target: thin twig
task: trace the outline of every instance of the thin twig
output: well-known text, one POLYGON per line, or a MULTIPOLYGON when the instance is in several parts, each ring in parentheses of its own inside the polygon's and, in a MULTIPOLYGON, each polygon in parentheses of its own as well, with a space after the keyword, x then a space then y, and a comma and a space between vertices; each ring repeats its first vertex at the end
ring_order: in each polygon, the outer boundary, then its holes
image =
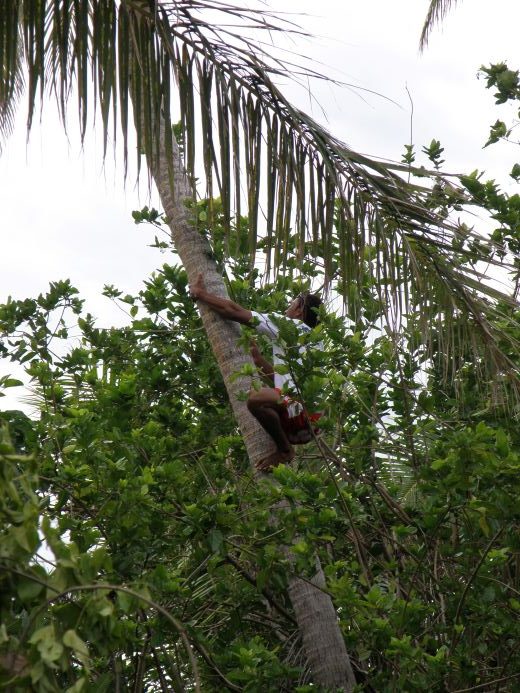
POLYGON ((494 680, 468 688, 454 690, 450 693, 468 693, 472 691, 482 690, 493 685, 498 684, 520 677, 520 672, 518 672, 509 676, 494 680))

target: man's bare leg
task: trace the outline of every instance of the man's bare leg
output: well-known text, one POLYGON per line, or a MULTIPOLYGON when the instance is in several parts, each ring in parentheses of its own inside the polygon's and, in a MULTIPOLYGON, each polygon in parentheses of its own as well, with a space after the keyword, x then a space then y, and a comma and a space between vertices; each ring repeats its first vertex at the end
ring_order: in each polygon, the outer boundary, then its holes
POLYGON ((294 456, 294 450, 282 426, 279 413, 283 405, 280 404, 280 396, 276 390, 269 388, 261 388, 259 391, 253 390, 250 393, 247 404, 249 410, 271 437, 275 443, 278 449, 278 453, 269 457, 258 464, 257 467, 263 471, 268 471, 273 467, 283 462, 288 462, 292 460, 294 456))

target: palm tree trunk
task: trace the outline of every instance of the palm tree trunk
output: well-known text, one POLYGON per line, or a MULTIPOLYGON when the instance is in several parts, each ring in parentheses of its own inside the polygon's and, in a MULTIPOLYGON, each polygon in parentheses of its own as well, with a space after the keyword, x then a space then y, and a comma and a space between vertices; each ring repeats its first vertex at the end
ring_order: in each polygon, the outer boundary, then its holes
MULTIPOLYGON (((216 295, 227 298, 226 287, 217 269, 210 246, 206 238, 196 230, 189 207, 184 202, 193 200, 193 192, 183 166, 177 144, 174 142, 173 180, 171 182, 167 164, 162 155, 156 170, 152 172, 166 216, 176 250, 191 282, 197 278, 198 273, 202 273, 207 289, 216 295)), ((251 463, 255 464, 276 450, 274 443, 250 414, 244 401, 240 401, 237 396, 240 392, 249 391, 250 379, 243 376, 231 382, 231 376, 238 371, 247 363, 251 363, 251 359, 238 344, 241 328, 235 323, 223 319, 201 301, 199 308, 205 330, 222 374, 228 393, 233 411, 241 431, 251 463)))
POLYGON ((350 692, 356 684, 354 675, 341 631, 339 627, 338 618, 330 596, 325 592, 326 580, 319 561, 316 557, 316 572, 311 580, 306 581, 294 576, 289 579, 288 592, 314 682, 327 690, 336 691, 340 690, 350 692))
MULTIPOLYGON (((318 562, 316 574, 312 581, 304 581, 293 575, 289 580, 289 594, 307 657, 315 683, 331 690, 351 691, 356 684, 334 607, 330 598, 322 589, 325 584, 323 572, 318 562)), ((171 231, 173 242, 190 280, 195 280, 200 271, 203 275, 208 290, 222 297, 227 297, 226 288, 217 270, 207 239, 196 231, 185 200, 193 198, 193 190, 182 163, 177 143, 173 142, 173 175, 171 179, 163 148, 160 158, 152 172, 171 231)), ((230 377, 252 360, 238 344, 240 332, 237 324, 224 320, 202 303, 200 307, 201 318, 224 380, 229 396, 232 408, 244 440, 250 461, 254 465, 275 450, 274 443, 248 411, 245 403, 237 398, 239 391, 249 390, 249 378, 240 378, 235 380, 230 377)), ((160 132, 161 142, 165 141, 160 132)))

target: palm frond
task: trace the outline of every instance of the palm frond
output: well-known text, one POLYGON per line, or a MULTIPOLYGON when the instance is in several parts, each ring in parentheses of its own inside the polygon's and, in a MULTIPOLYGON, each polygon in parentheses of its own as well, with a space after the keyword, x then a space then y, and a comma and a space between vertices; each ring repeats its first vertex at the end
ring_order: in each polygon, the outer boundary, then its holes
MULTIPOLYGON (((374 252, 371 264, 374 279, 394 327, 413 312, 420 315, 426 333, 442 319, 448 324, 459 314, 468 315, 475 347, 491 356, 485 359, 494 369, 513 369, 499 347, 504 334, 491 319, 498 301, 511 304, 510 298, 481 276, 477 279, 462 250, 455 252, 453 242, 460 233, 459 226, 430 208, 427 187, 407 183, 400 166, 358 154, 289 102, 278 83, 289 75, 296 79, 323 78, 311 68, 281 59, 280 53, 257 40, 258 32, 275 38, 300 29, 283 18, 264 10, 247 9, 219 0, 8 0, 0 4, 0 55, 10 56, 0 76, 6 110, 13 107, 15 75, 21 73, 13 55, 23 56, 23 67, 28 74, 29 128, 38 97, 49 91, 55 93, 64 123, 71 93, 77 93, 81 138, 86 134, 90 110, 97 105, 101 114, 105 151, 110 137, 122 136, 126 168, 131 112, 136 126, 138 163, 144 153, 151 170, 163 150, 172 162, 174 144, 171 121, 180 117, 186 170, 193 181, 202 180, 200 194, 220 197, 226 234, 243 214, 248 219, 251 268, 258 262, 259 238, 268 273, 284 272, 289 250, 296 236, 300 263, 312 257, 323 258, 326 287, 337 279, 335 287, 343 294, 348 312, 354 317, 359 309, 363 278, 360 270, 368 247, 374 252), (23 36, 23 50, 19 50, 16 36, 23 36), (156 135, 163 127, 164 142, 156 135)), ((431 3, 430 20, 440 17, 452 4, 447 1, 431 3)), ((466 236, 486 248, 490 245, 474 231, 466 229, 466 236)))
POLYGON ((450 10, 452 5, 456 4, 457 0, 431 0, 423 27, 421 32, 420 41, 420 51, 424 50, 428 42, 430 34, 436 23, 441 23, 450 10))
POLYGON ((11 134, 14 128, 17 109, 19 99, 24 89, 23 64, 23 38, 20 32, 18 11, 17 4, 11 1, 7 1, 0 15, 0 141, 0 153, 3 141, 11 134))

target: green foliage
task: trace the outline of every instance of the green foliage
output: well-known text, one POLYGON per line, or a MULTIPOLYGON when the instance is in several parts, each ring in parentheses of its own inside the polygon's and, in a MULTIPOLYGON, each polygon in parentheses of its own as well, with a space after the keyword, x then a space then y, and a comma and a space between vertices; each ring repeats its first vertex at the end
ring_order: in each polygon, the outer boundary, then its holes
POLYGON ((504 122, 498 119, 491 127, 490 131, 490 135, 488 140, 484 146, 488 146, 497 142, 502 138, 506 137, 510 134, 504 122))
POLYGON ((444 163, 444 159, 441 158, 444 149, 438 140, 432 139, 430 145, 423 147, 422 151, 426 154, 428 158, 433 164, 436 170, 439 170, 440 166, 444 163))
MULTIPOLYGON (((311 691, 287 592, 288 573, 311 577, 318 553, 362 690, 453 690, 511 675, 518 667, 518 601, 520 436, 507 408, 482 402, 472 369, 461 367, 450 387, 443 378, 443 362, 415 343, 413 325, 400 335, 400 346, 377 326, 383 307, 367 275, 356 325, 325 312, 320 327, 302 338, 287 322, 280 327, 289 355, 305 340, 310 346, 301 363, 291 356, 286 362, 306 403, 325 408, 323 447, 308 446, 293 468, 278 467, 271 482, 254 483, 221 379, 187 289, 185 271, 165 264, 134 297, 107 286, 104 295, 129 310, 129 328, 99 330, 69 282, 58 282, 35 300, 9 301, 0 308, 3 353, 25 366, 39 397, 39 417, 30 420, 19 412, 3 413, 0 561, 2 569, 1 632, 2 681, 21 691, 113 690, 118 686, 149 690, 190 688, 198 675, 204 691, 311 691), (291 565, 281 548, 292 551, 291 565), (191 642, 193 664, 184 640, 191 642), (311 348, 324 340, 327 349, 311 348)), ((302 284, 292 275, 253 289, 246 252, 226 269, 236 299, 262 311, 279 311, 302 284)), ((216 255, 225 237, 213 239, 216 255)))
POLYGON ((509 69, 504 62, 496 64, 491 64, 489 67, 481 66, 481 74, 486 77, 486 88, 496 88, 497 92, 494 94, 497 104, 503 104, 510 100, 518 100, 520 97, 520 84, 518 71, 514 71, 509 69))
POLYGON ((414 146, 412 145, 405 145, 405 151, 402 157, 402 162, 407 164, 410 165, 415 161, 416 156, 414 150, 414 146))
MULTIPOLYGON (((303 337, 283 319, 280 328, 297 393, 309 409, 324 409, 322 438, 303 448, 292 467, 279 466, 268 480, 254 481, 220 375, 189 293, 183 268, 166 264, 146 281, 138 295, 127 295, 110 284, 102 293, 129 313, 127 328, 99 330, 70 281, 57 282, 36 299, 10 300, 0 307, 0 354, 23 366, 37 396, 38 412, 32 419, 17 411, 2 412, 0 451, 0 685, 18 691, 194 690, 199 680, 201 691, 243 690, 254 693, 313 690, 287 591, 291 571, 308 580, 319 556, 361 691, 438 691, 500 686, 513 692, 520 667, 520 509, 520 438, 517 406, 511 383, 482 388, 485 356, 464 337, 476 327, 461 311, 445 312, 441 285, 429 295, 433 328, 428 344, 422 338, 425 317, 420 300, 411 300, 400 333, 383 328, 393 298, 390 277, 376 276, 378 247, 367 245, 355 261, 356 285, 350 287, 346 318, 324 310, 320 326, 303 337), (446 322, 455 359, 446 361, 446 322), (302 343, 309 347, 299 361, 302 343)), ((251 262, 247 220, 232 225, 220 199, 197 202, 197 230, 207 236, 234 300, 264 312, 282 312, 290 297, 336 271, 343 248, 338 237, 332 241, 329 267, 323 249, 313 256, 295 234, 286 236, 283 274, 271 283, 251 262)), ((518 241, 518 200, 475 172, 462 178, 464 192, 439 179, 427 198, 431 208, 446 216, 468 201, 492 213, 499 224, 497 253, 514 252, 518 241)), ((520 335, 515 306, 497 303, 503 319, 501 350, 517 366, 520 335)), ((462 224, 453 243, 453 272, 460 266, 460 250, 472 268, 481 255, 474 238, 462 224)), ((160 212, 146 209, 134 213, 135 221, 161 226, 160 212)), ((440 167, 443 148, 434 140, 424 151, 440 167)), ((399 292, 410 290, 403 275, 397 274, 399 292)), ((0 384, 3 388, 19 384, 7 375, 0 384)), ((242 344, 247 349, 251 331, 244 329, 242 344)))
MULTIPOLYGON (((461 182, 468 192, 470 204, 474 204, 487 210, 498 225, 494 230, 491 237, 496 246, 496 252, 499 257, 504 258, 510 253, 513 257, 514 267, 512 273, 512 280, 517 283, 518 271, 518 261, 515 259, 520 249, 519 237, 520 219, 520 195, 516 194, 510 195, 501 191, 495 180, 482 181, 482 174, 475 170, 472 174, 461 177, 461 182)), ((508 101, 520 103, 520 93, 518 71, 511 71, 504 62, 481 68, 481 74, 485 76, 487 88, 496 88, 495 98, 497 104, 504 104, 508 101)), ((490 129, 490 134, 485 146, 502 141, 510 141, 512 133, 519 123, 518 119, 509 125, 501 119, 497 119, 490 129)), ((520 178, 520 166, 516 163, 509 174, 514 181, 518 182, 520 178)))

